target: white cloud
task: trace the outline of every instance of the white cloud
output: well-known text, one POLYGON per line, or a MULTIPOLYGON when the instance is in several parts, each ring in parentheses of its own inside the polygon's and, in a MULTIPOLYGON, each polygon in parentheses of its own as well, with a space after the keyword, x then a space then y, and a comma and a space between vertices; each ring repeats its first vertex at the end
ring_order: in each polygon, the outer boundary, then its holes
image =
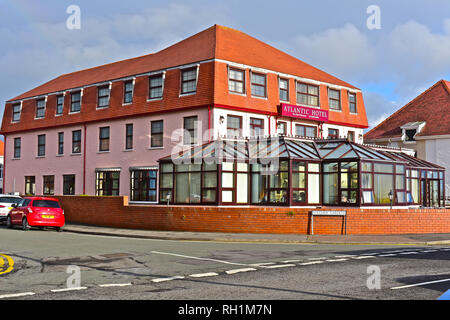
POLYGON ((368 38, 352 24, 347 24, 340 28, 336 28, 328 29, 322 32, 313 34, 309 36, 301 35, 297 36, 294 40, 299 57, 312 64, 318 67, 322 66, 326 70, 332 71, 337 74, 346 75, 361 74, 361 71, 373 68, 376 63, 377 59, 375 52, 371 46, 368 38))
POLYGON ((368 130, 376 126, 383 121, 403 105, 403 102, 399 103, 395 101, 391 101, 385 97, 381 94, 374 92, 363 92, 366 112, 368 118, 369 128, 368 130))
POLYGON ((156 52, 214 24, 227 14, 227 10, 218 10, 217 6, 206 5, 199 7, 189 3, 171 3, 164 6, 142 8, 134 14, 117 13, 104 16, 90 17, 83 15, 83 7, 81 18, 81 30, 71 30, 67 29, 65 20, 54 23, 32 23, 25 25, 13 25, 0 28, 0 36, 3 45, 0 54, 0 67, 3 79, 9 79, 8 83, 0 87, 0 99, 4 101, 33 88, 61 74, 116 61, 156 52))

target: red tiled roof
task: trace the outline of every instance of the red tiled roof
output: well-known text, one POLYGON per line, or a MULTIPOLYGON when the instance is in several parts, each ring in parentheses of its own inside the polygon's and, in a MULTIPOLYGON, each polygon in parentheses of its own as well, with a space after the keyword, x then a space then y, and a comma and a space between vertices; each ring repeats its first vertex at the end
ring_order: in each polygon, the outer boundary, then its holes
POLYGON ((450 134, 450 82, 445 80, 441 80, 435 84, 389 117, 364 135, 364 140, 385 139, 402 136, 402 130, 400 127, 410 122, 425 121, 425 126, 417 136, 445 135, 450 134))
POLYGON ((280 72, 351 88, 355 87, 331 75, 293 57, 265 43, 237 30, 217 25, 215 25, 207 29, 156 53, 104 65, 63 75, 18 96, 9 101, 12 101, 80 87, 100 82, 112 80, 143 73, 216 58, 280 72))

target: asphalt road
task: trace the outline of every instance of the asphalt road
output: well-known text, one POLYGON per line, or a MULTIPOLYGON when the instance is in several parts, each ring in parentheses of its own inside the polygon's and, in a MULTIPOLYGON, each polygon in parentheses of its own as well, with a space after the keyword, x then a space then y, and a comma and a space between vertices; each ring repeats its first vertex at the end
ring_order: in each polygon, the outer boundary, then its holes
POLYGON ((195 300, 210 299, 225 300, 296 299, 333 300, 337 299, 364 300, 435 300, 450 288, 450 246, 358 245, 246 243, 205 242, 140 239, 87 235, 64 232, 33 230, 26 232, 16 229, 10 230, 0 226, 0 255, 7 255, 15 261, 12 271, 1 274, 8 264, 4 258, 0 263, 0 300, 12 299, 16 300, 41 299, 61 300, 72 299, 90 300, 101 299, 153 299, 182 299, 195 300))

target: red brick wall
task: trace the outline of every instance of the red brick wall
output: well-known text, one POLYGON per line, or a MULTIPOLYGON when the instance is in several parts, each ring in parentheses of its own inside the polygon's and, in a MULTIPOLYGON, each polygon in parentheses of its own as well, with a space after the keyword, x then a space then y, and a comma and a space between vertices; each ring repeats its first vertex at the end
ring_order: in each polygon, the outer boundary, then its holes
MULTIPOLYGON (((310 233, 310 227, 309 208, 251 207, 240 208, 203 206, 150 206, 128 205, 126 197, 118 197, 64 196, 59 198, 64 209, 67 222, 93 225, 136 229, 211 232, 255 233, 304 234, 310 233)), ((450 209, 430 209, 416 210, 400 209, 396 210, 378 209, 347 209, 347 234, 397 234, 420 233, 450 233, 450 209)), ((343 217, 327 216, 314 216, 314 234, 341 234, 344 230, 343 217)))

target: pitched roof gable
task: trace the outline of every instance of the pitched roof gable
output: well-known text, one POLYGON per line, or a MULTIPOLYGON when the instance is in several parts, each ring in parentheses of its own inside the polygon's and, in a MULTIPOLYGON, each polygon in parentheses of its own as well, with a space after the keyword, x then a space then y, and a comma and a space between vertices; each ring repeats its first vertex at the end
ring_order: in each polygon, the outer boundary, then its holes
POLYGON ((364 140, 381 139, 386 139, 396 137, 400 137, 402 133, 402 129, 400 127, 409 122, 424 121, 426 122, 424 129, 417 136, 445 135, 450 133, 450 82, 445 80, 440 80, 435 84, 398 110, 389 117, 368 132, 364 136, 364 140))

